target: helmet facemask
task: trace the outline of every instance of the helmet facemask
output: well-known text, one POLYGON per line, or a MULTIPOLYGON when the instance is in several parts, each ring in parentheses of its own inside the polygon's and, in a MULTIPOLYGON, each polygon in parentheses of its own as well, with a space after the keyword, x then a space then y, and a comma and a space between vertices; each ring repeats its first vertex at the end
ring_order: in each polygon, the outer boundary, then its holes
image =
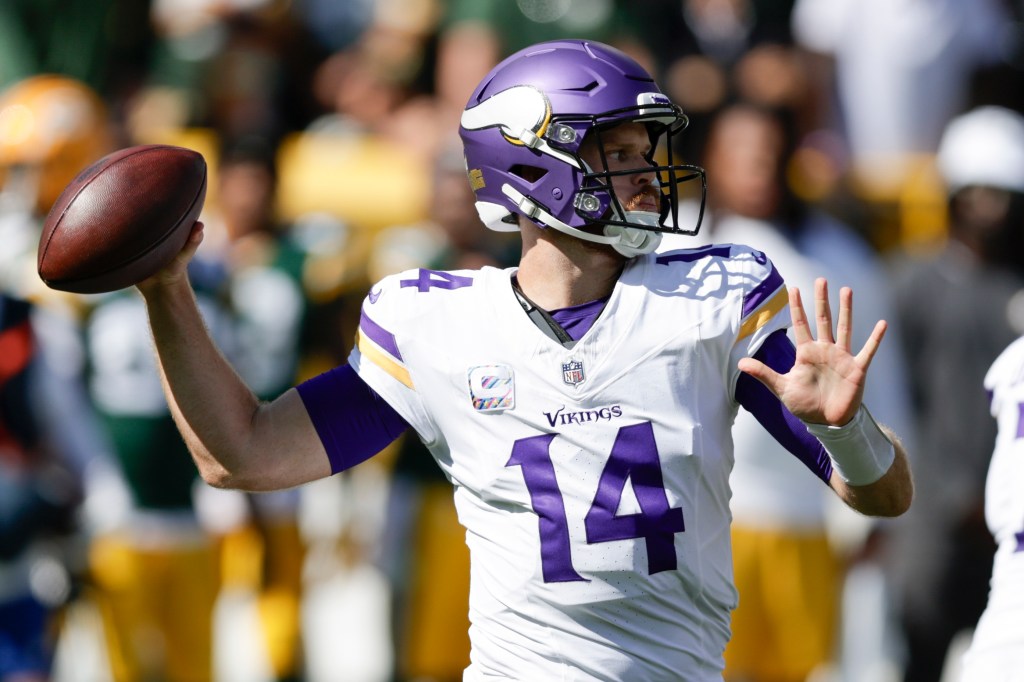
POLYGON ((591 140, 601 160, 599 168, 592 168, 580 159, 585 171, 574 201, 576 213, 589 224, 603 227, 598 234, 619 239, 612 244, 620 253, 629 256, 650 252, 657 248, 663 233, 693 236, 698 232, 702 220, 706 193, 705 170, 695 165, 675 163, 673 137, 686 127, 688 120, 676 107, 674 117, 666 117, 664 104, 647 111, 641 106, 610 112, 591 121, 587 142, 591 140), (604 138, 609 130, 625 123, 639 123, 646 127, 652 148, 646 156, 647 166, 610 170, 604 138), (658 211, 644 210, 633 205, 639 194, 621 198, 614 187, 613 177, 654 174, 654 180, 640 189, 640 194, 649 194, 657 203, 658 211), (700 180, 691 191, 693 195, 699 187, 699 212, 697 222, 692 227, 679 224, 680 184, 700 180), (600 122, 605 117, 611 122, 600 122))

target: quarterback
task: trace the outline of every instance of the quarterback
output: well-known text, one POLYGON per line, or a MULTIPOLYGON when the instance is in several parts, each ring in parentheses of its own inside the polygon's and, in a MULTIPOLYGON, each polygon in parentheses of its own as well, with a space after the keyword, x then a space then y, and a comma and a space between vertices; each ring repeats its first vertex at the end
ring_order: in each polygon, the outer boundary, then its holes
POLYGON ((673 138, 685 128, 686 118, 635 61, 609 46, 579 40, 546 42, 518 52, 494 68, 475 90, 460 120, 467 170, 482 222, 491 229, 520 231, 523 248, 516 268, 451 271, 413 270, 385 278, 368 292, 350 361, 265 403, 256 399, 205 334, 184 271, 203 234, 199 224, 176 262, 141 285, 171 407, 203 477, 213 485, 259 491, 294 486, 355 466, 410 428, 424 442, 451 483, 471 554, 471 662, 465 680, 720 680, 731 610, 738 601, 731 574, 729 479, 733 456, 730 428, 740 406, 750 411, 816 475, 854 509, 871 515, 896 516, 909 506, 913 488, 902 445, 861 404, 867 369, 886 328, 880 321, 862 350, 850 349, 851 291, 843 288, 834 330, 824 279, 815 285, 813 334, 798 291, 789 291, 767 255, 739 244, 657 252, 663 233, 694 234, 700 225, 681 226, 678 208, 687 194, 703 204, 703 170, 673 160, 673 138), (792 323, 796 345, 785 335, 792 323))

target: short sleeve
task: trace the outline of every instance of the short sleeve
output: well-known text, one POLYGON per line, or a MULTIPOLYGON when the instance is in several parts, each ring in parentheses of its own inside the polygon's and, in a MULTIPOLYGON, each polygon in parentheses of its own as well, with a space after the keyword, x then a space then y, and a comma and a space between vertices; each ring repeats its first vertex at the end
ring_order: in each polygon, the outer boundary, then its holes
POLYGON ((410 305, 411 299, 402 295, 399 275, 386 278, 372 287, 362 306, 355 344, 348 359, 360 378, 382 397, 417 433, 423 442, 429 445, 438 439, 438 430, 423 400, 422 394, 417 390, 415 369, 408 364, 402 346, 409 341, 417 324, 422 323, 421 312, 410 305))

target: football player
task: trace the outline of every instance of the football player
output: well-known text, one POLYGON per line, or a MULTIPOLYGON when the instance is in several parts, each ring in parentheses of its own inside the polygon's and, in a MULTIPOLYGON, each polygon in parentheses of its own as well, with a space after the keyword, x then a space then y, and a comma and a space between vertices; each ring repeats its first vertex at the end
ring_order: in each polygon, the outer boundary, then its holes
POLYGON ((894 435, 876 423, 861 402, 866 372, 885 330, 880 321, 861 351, 850 348, 851 291, 842 290, 835 333, 824 279, 814 290, 815 340, 798 291, 790 292, 766 255, 738 244, 654 253, 663 232, 694 233, 700 225, 681 226, 678 209, 686 187, 702 203, 703 171, 672 159, 673 140, 687 120, 632 58, 598 42, 568 40, 543 43, 515 53, 493 69, 473 93, 460 121, 467 168, 481 220, 492 229, 520 231, 523 252, 518 267, 452 271, 415 270, 387 277, 369 290, 350 362, 302 384, 269 403, 257 401, 205 333, 184 269, 202 237, 198 226, 177 261, 141 285, 171 405, 204 478, 213 485, 258 490, 295 486, 354 466, 412 428, 452 483, 471 554, 470 631, 472 653, 465 680, 720 680, 730 615, 737 599, 731 576, 729 493, 732 420, 742 404, 849 505, 866 514, 893 516, 907 509, 913 492, 904 450, 894 435), (796 346, 785 337, 792 315, 796 346))
POLYGON ((998 435, 987 475, 985 494, 985 516, 988 527, 998 544, 994 562, 988 604, 975 629, 971 644, 963 660, 962 682, 982 682, 987 680, 1012 679, 1024 664, 1024 631, 1021 627, 1024 612, 1024 517, 1024 425, 1024 339, 1019 339, 1008 347, 992 365, 985 379, 985 387, 991 398, 991 411, 998 423, 998 435))

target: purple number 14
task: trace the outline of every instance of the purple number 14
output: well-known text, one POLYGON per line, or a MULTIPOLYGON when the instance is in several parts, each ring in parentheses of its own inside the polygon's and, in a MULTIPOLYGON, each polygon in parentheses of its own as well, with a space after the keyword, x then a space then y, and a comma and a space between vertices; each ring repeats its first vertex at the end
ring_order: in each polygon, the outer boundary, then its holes
MULTIPOLYGON (((674 535, 685 530, 682 508, 670 508, 664 485, 662 472, 651 423, 645 422, 620 428, 600 479, 594 500, 584 519, 587 544, 643 538, 647 549, 649 574, 677 569, 674 535), (627 480, 631 482, 641 512, 630 514, 617 514, 627 480)), ((545 582, 587 581, 573 567, 568 523, 563 499, 559 489, 550 455, 550 446, 557 434, 545 434, 518 440, 514 443, 511 456, 506 466, 521 466, 531 503, 539 518, 542 572, 545 582)))

